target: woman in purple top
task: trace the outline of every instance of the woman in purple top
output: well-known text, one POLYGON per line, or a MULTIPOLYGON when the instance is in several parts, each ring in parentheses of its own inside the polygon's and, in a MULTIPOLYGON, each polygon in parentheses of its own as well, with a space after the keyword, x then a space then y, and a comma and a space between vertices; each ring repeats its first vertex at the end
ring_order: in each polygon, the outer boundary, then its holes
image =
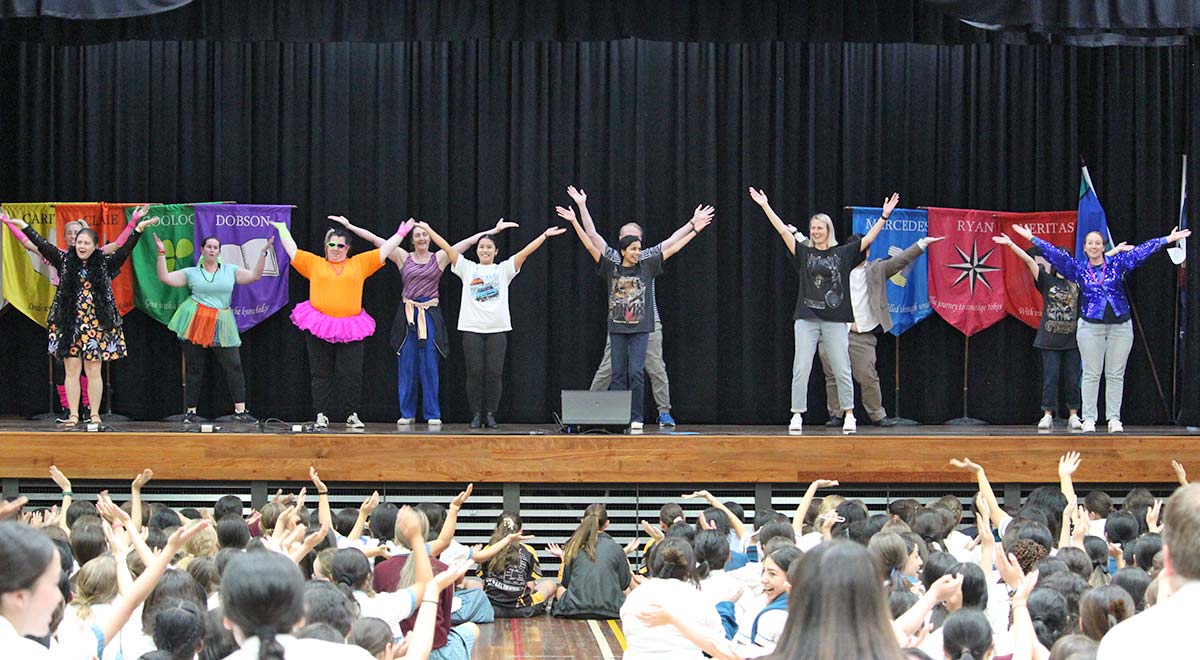
MULTIPOLYGON (((390 256, 399 268, 403 283, 403 303, 397 312, 390 336, 392 345, 397 354, 398 374, 398 394, 401 416, 396 423, 403 426, 411 425, 416 417, 418 386, 422 395, 422 411, 430 426, 442 425, 438 394, 439 380, 438 355, 447 356, 449 346, 446 328, 439 309, 438 287, 441 275, 450 260, 444 251, 430 252, 430 235, 423 228, 415 227, 411 232, 412 251, 397 248, 390 256)), ((493 228, 466 238, 454 245, 456 251, 461 252, 471 248, 481 237, 519 226, 501 218, 493 228)), ((331 217, 358 236, 377 245, 383 240, 368 230, 352 225, 344 216, 331 217)))
POLYGON ((1100 374, 1103 368, 1106 382, 1106 413, 1109 433, 1124 431, 1120 418, 1123 392, 1123 375, 1133 340, 1131 312, 1123 282, 1125 276, 1163 246, 1189 236, 1191 231, 1175 229, 1167 236, 1152 239, 1129 251, 1106 257, 1104 237, 1098 232, 1090 232, 1085 236, 1084 255, 1076 259, 1057 246, 1036 237, 1025 227, 1014 226, 1014 231, 1038 247, 1046 259, 1065 278, 1078 284, 1082 301, 1077 339, 1083 367, 1082 384, 1083 432, 1095 432, 1100 374))

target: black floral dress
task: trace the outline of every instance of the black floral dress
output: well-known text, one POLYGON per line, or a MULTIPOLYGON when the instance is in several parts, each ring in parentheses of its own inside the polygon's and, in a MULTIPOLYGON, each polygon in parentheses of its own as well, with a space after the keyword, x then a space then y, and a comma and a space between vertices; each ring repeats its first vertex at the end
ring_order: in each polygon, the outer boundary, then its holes
MULTIPOLYGON (((101 326, 96 310, 91 283, 86 269, 81 269, 79 276, 80 280, 76 300, 76 315, 79 328, 78 338, 68 349, 67 358, 79 358, 89 361, 110 361, 127 357, 127 350, 123 330, 120 326, 106 329, 101 326)), ((49 325, 49 353, 58 354, 58 337, 63 336, 56 331, 55 325, 52 320, 49 325)))

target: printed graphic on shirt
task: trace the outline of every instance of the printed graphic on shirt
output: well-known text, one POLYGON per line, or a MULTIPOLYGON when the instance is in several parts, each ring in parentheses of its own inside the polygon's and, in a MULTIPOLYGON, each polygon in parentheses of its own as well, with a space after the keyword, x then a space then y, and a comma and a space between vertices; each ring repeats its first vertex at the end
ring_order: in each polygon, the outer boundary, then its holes
POLYGON ((810 254, 806 262, 806 272, 813 286, 809 293, 804 300, 804 305, 812 309, 823 309, 840 307, 845 297, 845 284, 843 280, 841 265, 841 256, 835 252, 828 254, 810 254))
POLYGON ((1045 313, 1042 320, 1046 332, 1057 334, 1074 334, 1077 322, 1078 290, 1077 284, 1058 278, 1057 282, 1050 286, 1045 297, 1045 313))
POLYGON ((488 273, 481 275, 477 275, 472 278, 469 284, 471 296, 476 303, 483 303, 498 300, 500 293, 499 287, 500 281, 500 272, 496 269, 491 269, 488 273))
POLYGON ((641 322, 645 314, 646 292, 645 282, 636 275, 628 275, 611 279, 613 289, 609 298, 609 317, 612 322, 621 324, 636 325, 641 322))

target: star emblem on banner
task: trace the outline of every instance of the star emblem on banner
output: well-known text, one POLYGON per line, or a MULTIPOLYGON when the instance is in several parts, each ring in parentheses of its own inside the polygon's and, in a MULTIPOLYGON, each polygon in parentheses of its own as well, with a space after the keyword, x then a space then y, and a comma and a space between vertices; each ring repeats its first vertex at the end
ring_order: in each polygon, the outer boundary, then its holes
POLYGON ((946 264, 947 267, 961 272, 951 286, 959 284, 964 279, 968 280, 971 295, 973 296, 977 280, 989 289, 993 289, 985 274, 1001 270, 1000 267, 987 265, 988 258, 992 255, 996 248, 991 248, 980 256, 976 242, 973 238, 971 255, 969 255, 956 245, 954 247, 962 262, 946 264))

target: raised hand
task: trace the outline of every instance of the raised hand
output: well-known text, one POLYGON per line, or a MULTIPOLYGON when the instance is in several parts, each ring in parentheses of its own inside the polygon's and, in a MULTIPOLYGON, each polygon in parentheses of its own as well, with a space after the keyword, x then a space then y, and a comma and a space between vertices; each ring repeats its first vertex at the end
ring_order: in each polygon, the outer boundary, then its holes
POLYGON ((473 491, 473 483, 469 483, 465 490, 459 493, 452 501, 451 506, 462 508, 463 505, 469 498, 473 491))
POLYGON ((1122 242, 1114 246, 1107 254, 1111 255, 1129 251, 1133 250, 1136 246, 1130 245, 1124 241, 1122 241, 1122 242))
POLYGON ((1002 233, 997 236, 992 236, 993 242, 1000 245, 1011 246, 1013 243, 1012 239, 1006 234, 1002 233))
POLYGON ((320 478, 315 466, 310 466, 309 475, 314 487, 320 495, 327 492, 328 488, 320 478))
POLYGON ((413 226, 416 228, 420 228, 428 231, 432 228, 427 222, 423 221, 415 221, 413 226))
POLYGON ((505 221, 504 218, 500 218, 492 230, 497 233, 508 229, 517 228, 520 224, 513 222, 509 221, 505 221))
POLYGON ((749 193, 753 201, 760 206, 764 207, 769 205, 768 197, 762 189, 756 189, 750 186, 749 193))
POLYGON ((372 512, 378 507, 380 498, 378 491, 374 491, 372 495, 368 496, 360 506, 360 514, 368 518, 372 512))
POLYGON ((1186 229, 1180 230, 1177 225, 1166 238, 1168 243, 1174 242, 1187 237, 1191 235, 1191 229, 1186 229))
POLYGON ((139 221, 136 225, 136 230, 140 232, 145 230, 145 228, 159 224, 161 222, 161 218, 159 216, 155 216, 150 218, 139 221))
POLYGON ((576 204, 582 206, 586 204, 587 196, 585 191, 570 184, 567 188, 568 194, 576 204))
POLYGON ((995 553, 995 561, 997 570, 1006 584, 1011 588, 1015 588, 1019 582, 1025 575, 1015 555, 1001 551, 995 553))
POLYGON ((153 234, 153 238, 154 238, 157 250, 161 253, 165 250, 164 244, 161 238, 157 234, 153 234))
POLYGON ((1058 475, 1062 478, 1069 477, 1075 473, 1081 462, 1080 452, 1075 451, 1071 451, 1060 458, 1058 466, 1058 475))
POLYGON ((1182 485, 1186 485, 1189 483, 1186 471, 1183 465, 1176 460, 1172 460, 1171 463, 1173 469, 1177 477, 1178 482, 1182 485))
POLYGON ((940 603, 944 602, 954 597, 961 589, 964 580, 964 576, 960 574, 948 574, 942 576, 929 586, 928 593, 940 603))
POLYGON ((821 488, 825 488, 834 487, 840 485, 839 480, 819 479, 811 482, 810 487, 821 488))
POLYGON ((135 476, 134 480, 131 483, 131 490, 139 490, 152 480, 153 476, 153 471, 147 467, 142 472, 135 476))
POLYGON ((0 520, 4 520, 16 515, 29 500, 26 496, 21 496, 11 501, 5 502, 0 502, 0 520))
POLYGON ((348 228, 351 223, 346 217, 338 215, 331 215, 327 216, 328 221, 329 220, 339 224, 344 227, 348 228))
POLYGON ((1025 226, 1013 224, 1012 227, 1013 232, 1017 234, 1023 238, 1027 240, 1032 240, 1033 236, 1032 232, 1025 226))
POLYGON ((977 525, 983 529, 990 529, 990 509, 986 499, 982 493, 977 493, 975 500, 977 525))
POLYGON ((882 216, 890 217, 891 212, 895 209, 899 202, 900 198, 898 192, 894 192, 890 197, 885 198, 883 205, 882 216))
POLYGON ((973 462, 968 458, 965 457, 961 459, 951 459, 950 463, 953 467, 970 471, 973 473, 977 474, 983 471, 982 466, 973 462))
POLYGON ((1160 515, 1163 504, 1162 499, 1156 499, 1153 506, 1147 511, 1146 520, 1148 527, 1148 531, 1152 533, 1161 533, 1162 529, 1160 522, 1160 515))
POLYGON ((577 224, 578 219, 573 208, 565 208, 561 206, 556 206, 555 209, 557 215, 562 218, 573 224, 577 224))
POLYGON ((712 495, 706 490, 699 490, 689 494, 682 494, 681 497, 683 499, 693 499, 702 498, 709 502, 712 498, 712 495))
POLYGON ((1021 577, 1015 586, 1015 590, 1011 597, 1011 606, 1014 608, 1026 605, 1030 595, 1036 586, 1039 573, 1039 570, 1033 570, 1027 575, 1021 577))
POLYGON ((56 465, 50 465, 49 472, 52 479, 61 490, 65 492, 70 492, 72 489, 71 481, 58 469, 56 465))
POLYGON ((546 229, 544 233, 545 237, 551 237, 563 234, 567 231, 566 228, 557 226, 551 226, 546 229))
POLYGON ((657 541, 661 541, 666 536, 660 527, 652 525, 645 520, 641 520, 640 525, 643 531, 657 541))
POLYGON ((546 549, 547 553, 561 560, 563 556, 563 552, 562 547, 555 543, 549 543, 546 549))
POLYGON ((625 545, 623 549, 625 554, 629 555, 636 552, 639 546, 639 539, 635 537, 630 542, 625 545))

